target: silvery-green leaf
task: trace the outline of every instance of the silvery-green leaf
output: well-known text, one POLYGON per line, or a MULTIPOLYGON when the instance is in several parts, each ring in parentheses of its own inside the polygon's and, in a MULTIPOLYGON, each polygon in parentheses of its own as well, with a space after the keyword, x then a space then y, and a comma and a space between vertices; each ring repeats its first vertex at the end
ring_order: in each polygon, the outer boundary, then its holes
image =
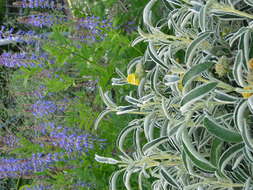
POLYGON ((193 66, 187 71, 183 77, 182 82, 183 86, 184 85, 189 81, 190 81, 195 78, 203 72, 211 68, 215 63, 213 62, 204 62, 206 63, 201 63, 193 66))
POLYGON ((147 141, 151 141, 151 139, 149 135, 150 128, 154 127, 155 118, 155 114, 156 113, 152 112, 150 114, 145 117, 144 122, 144 134, 147 140, 147 141))
POLYGON ((177 183, 176 179, 174 179, 166 169, 166 168, 162 166, 160 172, 161 177, 169 183, 169 185, 179 189, 181 189, 179 184, 177 183))
POLYGON ((129 127, 129 125, 123 129, 118 136, 116 143, 116 145, 121 152, 127 157, 130 158, 125 151, 123 147, 126 137, 128 134, 138 128, 140 127, 135 125, 130 125, 129 127))
POLYGON ((168 70, 169 69, 168 65, 165 64, 159 57, 155 49, 154 48, 153 44, 150 42, 148 46, 148 51, 151 58, 157 65, 159 65, 164 69, 168 70))
MULTIPOLYGON (((145 39, 141 36, 138 36, 131 44, 132 48, 133 47, 144 40, 145 39)), ((138 27, 139 27, 139 26, 138 25, 138 27)))
POLYGON ((221 140, 228 142, 241 142, 242 140, 242 138, 240 134, 236 132, 226 128, 216 123, 210 116, 206 116, 204 120, 204 125, 209 132, 213 135, 221 140))
POLYGON ((111 79, 112 81, 112 85, 115 86, 120 86, 128 84, 126 81, 126 80, 119 78, 121 79, 117 78, 113 78, 111 79))
POLYGON ((116 67, 115 72, 123 79, 125 79, 127 77, 117 68, 116 67))
POLYGON ((196 150, 193 146, 191 140, 190 142, 190 137, 188 135, 187 129, 184 129, 182 133, 182 142, 184 150, 186 154, 189 158, 195 165, 203 170, 210 172, 214 172, 216 169, 217 168, 213 165, 207 160, 198 152, 196 150))
POLYGON ((206 12, 207 6, 205 6, 207 5, 203 6, 200 8, 199 17, 199 25, 203 33, 204 32, 206 31, 206 17, 207 19, 206 14, 207 16, 206 12))
POLYGON ((223 141, 217 138, 215 138, 212 143, 211 148, 211 152, 210 161, 213 165, 217 167, 218 163, 218 161, 220 157, 222 150, 223 141))
POLYGON ((215 16, 219 17, 220 20, 227 21, 238 21, 245 20, 246 18, 234 13, 225 12, 219 11, 220 12, 216 11, 214 12, 213 10, 212 15, 216 15, 215 16))
POLYGON ((245 33, 243 37, 243 48, 245 60, 247 62, 249 61, 249 57, 250 47, 249 48, 251 40, 250 38, 251 36, 251 31, 249 30, 246 32, 245 33))
POLYGON ((118 115, 129 113, 138 111, 139 110, 138 107, 130 105, 131 106, 118 106, 117 109, 118 111, 115 113, 118 115))
POLYGON ((253 112, 253 96, 249 97, 247 101, 248 107, 252 114, 253 112))
POLYGON ((109 181, 109 186, 110 190, 117 190, 117 187, 116 187, 118 176, 121 175, 119 174, 125 170, 126 169, 124 169, 117 171, 112 173, 112 174, 109 181))
POLYGON ((146 82, 146 79, 144 78, 142 78, 139 85, 138 86, 138 97, 141 98, 144 96, 144 86, 146 82))
POLYGON ((170 75, 165 75, 164 79, 162 80, 164 80, 164 84, 168 86, 169 86, 176 83, 180 80, 180 77, 177 75, 174 74, 170 75))
POLYGON ((250 6, 253 6, 253 1, 251 0, 244 0, 244 2, 250 6))
POLYGON ((248 106, 247 105, 247 101, 243 100, 242 100, 239 102, 238 103, 235 108, 233 119, 234 119, 234 122, 237 128, 241 131, 242 131, 243 121, 244 123, 244 116, 245 118, 244 114, 248 106))
POLYGON ((182 2, 178 0, 165 0, 171 4, 178 5, 176 6, 181 6, 182 2))
POLYGON ((203 84, 194 89, 189 92, 183 97, 181 101, 181 105, 182 107, 180 109, 182 113, 186 112, 188 107, 192 104, 196 102, 196 101, 201 99, 212 91, 216 87, 218 83, 216 82, 212 82, 204 84, 203 84))
POLYGON ((119 163, 119 161, 112 158, 99 156, 100 155, 95 154, 95 160, 101 163, 111 164, 114 165, 119 163))
POLYGON ((127 74, 130 74, 135 72, 134 68, 135 68, 136 65, 142 61, 142 56, 138 56, 140 57, 137 57, 132 60, 128 63, 127 74))
POLYGON ((214 100, 216 100, 218 102, 226 104, 233 104, 235 103, 240 99, 236 97, 225 93, 221 91, 217 90, 213 91, 215 92, 214 100))
POLYGON ((253 154, 246 146, 243 150, 244 155, 247 161, 251 163, 252 165, 253 163, 253 154))
POLYGON ((123 177, 123 181, 125 186, 127 190, 132 190, 130 183, 131 176, 133 173, 133 169, 127 169, 124 173, 123 177))
POLYGON ((142 104, 139 100, 130 96, 125 96, 125 100, 130 103, 137 106, 140 104, 142 104))
POLYGON ((169 22, 171 22, 172 26, 175 31, 176 32, 180 34, 180 35, 184 35, 184 31, 178 26, 173 17, 174 17, 175 14, 179 12, 176 8, 175 10, 171 11, 169 15, 168 14, 169 19, 170 17, 169 22))
POLYGON ((108 94, 108 92, 104 93, 103 92, 101 87, 100 86, 99 91, 100 96, 105 104, 106 104, 108 108, 115 108, 116 106, 116 105, 111 99, 108 94))
POLYGON ((151 86, 152 90, 156 93, 156 95, 162 96, 160 92, 159 93, 158 84, 159 69, 159 66, 156 66, 152 72, 151 79, 151 86))
POLYGON ((150 0, 146 6, 145 7, 143 13, 143 21, 145 25, 151 29, 154 29, 150 16, 152 11, 151 10, 154 5, 157 1, 158 0, 150 0))
POLYGON ((168 138, 166 137, 162 137, 158 138, 149 142, 144 145, 142 150, 146 156, 146 153, 154 148, 155 148, 160 145, 166 142, 167 140, 168 142, 168 138))
POLYGON ((243 78, 243 72, 242 68, 243 64, 243 55, 242 50, 239 50, 236 56, 234 65, 233 70, 233 75, 238 85, 243 87, 247 85, 246 84, 243 78))
POLYGON ((187 48, 185 58, 185 62, 188 67, 190 67, 193 57, 197 48, 199 48, 200 44, 208 38, 212 32, 208 31, 204 32, 200 35, 196 39, 191 42, 191 43, 187 48))
POLYGON ((244 154, 240 154, 242 155, 239 155, 238 159, 237 157, 233 165, 232 169, 233 171, 236 167, 237 168, 244 158, 244 154))
POLYGON ((96 119, 94 125, 95 130, 97 130, 99 124, 103 117, 107 114, 113 111, 109 109, 106 109, 100 113, 96 119))
POLYGON ((241 132, 243 140, 245 144, 249 150, 253 151, 253 140, 250 130, 251 130, 246 121, 247 120, 244 120, 243 125, 241 127, 241 132))
POLYGON ((219 160, 218 166, 219 166, 220 171, 224 173, 224 169, 225 167, 231 159, 235 156, 241 151, 242 151, 243 146, 244 148, 244 143, 237 143, 239 144, 235 144, 229 147, 221 156, 219 160))
POLYGON ((239 38, 246 32, 248 31, 248 28, 244 27, 241 28, 235 33, 233 35, 229 40, 229 44, 231 48, 233 44, 238 38, 239 38))
POLYGON ((134 146, 136 150, 136 152, 138 156, 138 157, 143 156, 143 153, 141 147, 141 137, 140 139, 141 130, 142 129, 139 128, 135 129, 134 133, 134 137, 133 142, 134 140, 134 146))

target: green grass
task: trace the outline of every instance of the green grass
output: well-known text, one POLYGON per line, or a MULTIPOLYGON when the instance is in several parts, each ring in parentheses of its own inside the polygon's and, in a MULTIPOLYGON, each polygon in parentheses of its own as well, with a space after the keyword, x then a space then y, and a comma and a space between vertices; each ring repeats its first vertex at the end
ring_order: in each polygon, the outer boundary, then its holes
POLYGON ((0 0, 0 24, 2 22, 5 15, 5 4, 6 0, 0 0))

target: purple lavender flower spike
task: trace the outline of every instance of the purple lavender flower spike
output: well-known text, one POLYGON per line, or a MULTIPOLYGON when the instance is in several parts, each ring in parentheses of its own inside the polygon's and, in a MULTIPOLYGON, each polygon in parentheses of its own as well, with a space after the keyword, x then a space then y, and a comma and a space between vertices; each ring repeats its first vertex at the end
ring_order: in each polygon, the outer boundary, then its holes
POLYGON ((30 9, 36 8, 53 9, 55 9, 60 10, 64 8, 61 6, 57 6, 57 1, 51 0, 22 0, 22 7, 25 8, 32 8, 30 9))
POLYGON ((45 155, 41 154, 33 154, 31 158, 22 159, 12 158, 4 158, 0 159, 0 179, 7 178, 16 178, 20 176, 28 176, 34 174, 35 172, 39 172, 43 171, 48 168, 49 168, 57 161, 61 160, 60 156, 62 156, 56 153, 54 154, 49 154, 45 155))
POLYGON ((33 112, 32 112, 35 117, 40 118, 46 115, 48 115, 55 112, 57 109, 56 103, 55 105, 52 101, 41 100, 39 100, 35 102, 36 103, 32 105, 32 108, 33 112))
POLYGON ((12 68, 15 67, 22 67, 20 66, 29 67, 27 66, 34 67, 36 65, 35 62, 36 59, 37 61, 37 56, 31 56, 26 53, 12 53, 6 52, 0 55, 0 65, 4 65, 4 66, 12 68))

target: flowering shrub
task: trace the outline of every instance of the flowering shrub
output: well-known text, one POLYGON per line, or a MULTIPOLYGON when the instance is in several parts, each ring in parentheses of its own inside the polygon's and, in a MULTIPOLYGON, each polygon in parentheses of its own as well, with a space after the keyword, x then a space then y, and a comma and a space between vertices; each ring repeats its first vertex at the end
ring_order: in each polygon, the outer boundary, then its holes
MULTIPOLYGON (((129 117, 122 117, 122 122, 113 117, 103 122, 104 130, 99 133, 94 130, 94 121, 103 107, 96 93, 98 84, 112 88, 108 81, 114 74, 114 68, 116 63, 121 70, 130 59, 141 54, 143 50, 141 46, 134 49, 129 47, 129 43, 135 35, 134 31, 137 27, 131 22, 117 26, 113 25, 113 18, 108 19, 108 15, 96 16, 78 15, 70 15, 65 8, 59 12, 52 10, 58 8, 58 4, 50 4, 56 8, 48 7, 45 1, 23 1, 23 7, 26 15, 18 18, 18 26, 23 23, 22 28, 28 28, 32 26, 35 31, 31 33, 20 31, 16 28, 10 29, 2 27, 0 37, 1 45, 9 44, 13 42, 12 51, 4 51, 0 56, 0 67, 14 72, 4 88, 8 90, 11 101, 11 107, 5 103, 0 105, 7 114, 7 118, 0 121, 0 133, 2 137, 0 144, 2 160, 0 166, 0 170, 4 171, 0 180, 0 190, 4 182, 8 189, 93 189, 107 189, 106 180, 114 167, 109 166, 103 166, 93 161, 96 151, 102 154, 113 155, 117 153, 113 142, 119 129, 111 131, 111 126, 126 123, 129 117), (26 42, 32 40, 31 44, 26 42)), ((114 99, 118 102, 123 101, 115 95, 114 99)))
POLYGON ((144 26, 137 28, 140 36, 131 44, 134 46, 142 41, 147 42, 147 48, 144 55, 136 58, 128 64, 127 77, 117 69, 119 78, 113 78, 113 85, 120 85, 131 84, 137 86, 130 94, 125 96, 128 105, 118 106, 110 96, 109 92, 104 93, 100 90, 102 99, 108 108, 97 118, 96 127, 104 115, 110 112, 115 112, 119 115, 124 114, 137 115, 120 133, 116 144, 121 153, 117 155, 118 159, 96 155, 95 159, 100 162, 119 166, 119 170, 114 172, 110 180, 110 189, 117 190, 117 180, 122 173, 125 188, 129 190, 135 188, 131 183, 133 178, 138 176, 138 189, 181 189, 187 190, 198 189, 208 190, 215 189, 240 189, 249 190, 253 188, 252 173, 252 132, 251 128, 252 120, 252 94, 252 24, 253 14, 252 9, 253 3, 247 0, 231 1, 216 0, 200 1, 190 1, 170 0, 164 1, 150 0, 143 11, 143 20, 144 26), (125 144, 128 135, 132 137, 133 151, 127 153, 125 144), (148 188, 145 185, 148 181, 152 183, 148 188), (159 12, 160 17, 151 17, 159 12), (135 79, 140 73, 139 82, 135 79))

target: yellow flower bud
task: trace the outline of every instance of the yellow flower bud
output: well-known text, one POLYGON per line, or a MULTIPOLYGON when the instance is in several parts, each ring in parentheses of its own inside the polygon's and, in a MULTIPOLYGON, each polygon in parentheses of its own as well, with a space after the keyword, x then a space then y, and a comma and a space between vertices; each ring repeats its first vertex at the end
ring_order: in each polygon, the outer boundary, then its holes
POLYGON ((138 86, 140 83, 140 81, 136 74, 132 73, 133 74, 129 74, 127 77, 127 82, 130 84, 138 86))
MULTIPOLYGON (((246 93, 241 93, 243 97, 244 98, 248 98, 252 96, 253 94, 253 93, 244 92, 246 93)), ((252 90, 253 88, 249 86, 245 87, 244 86, 244 90, 252 90)))

